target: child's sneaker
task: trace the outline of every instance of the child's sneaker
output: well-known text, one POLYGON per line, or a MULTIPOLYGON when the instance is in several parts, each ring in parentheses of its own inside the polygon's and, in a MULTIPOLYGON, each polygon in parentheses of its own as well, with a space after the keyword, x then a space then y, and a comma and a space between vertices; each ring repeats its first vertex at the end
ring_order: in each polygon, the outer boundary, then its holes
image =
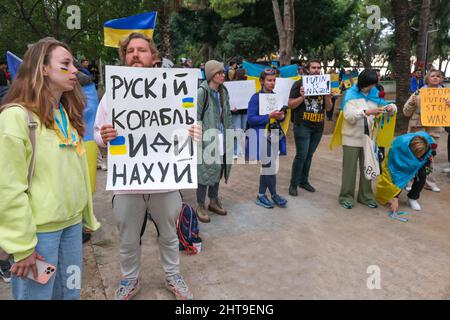
POLYGON ((11 274, 10 270, 11 266, 9 262, 7 261, 0 261, 0 278, 1 278, 7 283, 9 283, 11 280, 11 274))
POLYGON ((278 206, 283 208, 287 206, 286 205, 288 201, 284 198, 281 196, 277 194, 273 194, 271 198, 275 205, 276 204, 278 206))
POLYGON ((171 276, 166 278, 166 288, 174 294, 177 300, 193 300, 193 295, 191 291, 188 287, 184 279, 180 274, 175 274, 177 275, 171 276))
POLYGON ((115 295, 115 300, 129 300, 133 298, 138 292, 140 290, 139 281, 137 280, 133 280, 123 279, 120 281, 120 285, 118 289, 116 290, 115 295))
POLYGON ((265 194, 263 195, 258 195, 256 200, 256 204, 264 207, 265 208, 270 209, 274 207, 274 206, 273 202, 269 200, 267 196, 265 194))

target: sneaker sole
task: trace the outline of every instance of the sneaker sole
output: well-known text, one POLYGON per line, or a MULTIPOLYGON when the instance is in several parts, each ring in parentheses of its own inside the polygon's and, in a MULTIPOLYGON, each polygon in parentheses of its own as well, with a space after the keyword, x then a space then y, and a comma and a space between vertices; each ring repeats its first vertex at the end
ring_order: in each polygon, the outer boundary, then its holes
POLYGON ((11 282, 11 278, 3 278, 2 276, 3 281, 6 283, 10 283, 11 282))
POLYGON ((128 295, 125 299, 116 299, 116 298, 113 300, 119 300, 117 301, 124 300, 130 300, 132 299, 139 293, 140 289, 140 285, 138 285, 135 290, 128 295))
POLYGON ((271 209, 275 207, 266 205, 263 203, 259 201, 254 202, 258 205, 263 207, 267 209, 271 209))
POLYGON ((177 294, 167 283, 165 285, 166 289, 170 292, 175 295, 176 300, 192 300, 194 299, 193 295, 189 298, 185 298, 178 295, 177 294))

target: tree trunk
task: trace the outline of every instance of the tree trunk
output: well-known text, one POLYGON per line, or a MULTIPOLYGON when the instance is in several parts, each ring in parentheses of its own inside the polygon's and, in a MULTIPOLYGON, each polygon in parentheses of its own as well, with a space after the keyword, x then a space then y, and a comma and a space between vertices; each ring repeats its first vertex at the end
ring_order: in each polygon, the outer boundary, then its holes
POLYGON ((295 24, 295 13, 293 0, 284 0, 284 20, 281 16, 281 13, 279 5, 278 0, 272 0, 273 9, 277 31, 279 36, 280 65, 289 65, 291 62, 292 51, 294 38, 295 24))
POLYGON ((420 8, 419 17, 420 15, 419 30, 418 35, 416 52, 417 60, 417 66, 423 68, 425 64, 426 56, 426 41, 428 28, 430 21, 431 0, 422 0, 422 4, 420 8))
POLYGON ((161 44, 160 53, 161 51, 161 56, 166 58, 172 61, 171 43, 170 39, 169 20, 169 9, 165 3, 165 1, 160 1, 158 16, 160 22, 159 24, 160 30, 161 44))
POLYGON ((393 64, 393 77, 396 82, 396 103, 398 107, 400 117, 399 118, 399 129, 405 129, 406 119, 404 119, 402 109, 409 96, 410 84, 410 55, 411 41, 409 21, 409 9, 408 2, 403 0, 392 0, 391 4, 395 22, 394 40, 395 44, 395 52, 393 64))

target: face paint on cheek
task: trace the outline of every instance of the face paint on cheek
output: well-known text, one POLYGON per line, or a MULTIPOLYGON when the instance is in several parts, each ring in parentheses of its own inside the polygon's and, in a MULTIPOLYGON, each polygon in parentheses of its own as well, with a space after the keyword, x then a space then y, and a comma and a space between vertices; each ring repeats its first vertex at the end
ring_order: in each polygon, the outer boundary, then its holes
POLYGON ((60 70, 60 72, 67 75, 68 74, 70 74, 70 72, 67 68, 61 67, 60 70))

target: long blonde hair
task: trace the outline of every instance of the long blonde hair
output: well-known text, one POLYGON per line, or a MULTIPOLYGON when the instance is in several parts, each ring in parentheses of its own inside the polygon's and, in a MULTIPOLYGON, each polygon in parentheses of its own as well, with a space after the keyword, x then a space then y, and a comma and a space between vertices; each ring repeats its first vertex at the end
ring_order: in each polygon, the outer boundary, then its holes
MULTIPOLYGON (((58 47, 63 47, 71 53, 70 48, 65 44, 53 38, 48 37, 40 40, 36 43, 29 47, 24 56, 23 61, 8 93, 4 98, 3 103, 17 103, 32 111, 38 115, 42 124, 49 128, 53 128, 54 121, 53 110, 54 107, 51 100, 51 93, 47 78, 43 75, 44 65, 49 65, 51 52, 58 47)), ((61 98, 61 102, 64 106, 69 118, 71 124, 77 131, 82 138, 84 130, 83 111, 85 104, 85 99, 80 86, 78 82, 72 91, 64 92, 61 98)))

